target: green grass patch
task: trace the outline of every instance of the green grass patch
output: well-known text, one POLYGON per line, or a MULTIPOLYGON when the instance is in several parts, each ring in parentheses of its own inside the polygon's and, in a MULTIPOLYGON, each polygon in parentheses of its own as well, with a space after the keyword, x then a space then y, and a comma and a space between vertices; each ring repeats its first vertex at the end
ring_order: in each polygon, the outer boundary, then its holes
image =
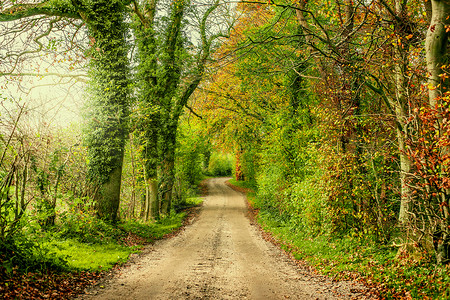
MULTIPOLYGON (((111 269, 114 265, 122 263, 126 261, 131 253, 139 252, 143 245, 162 238, 180 227, 186 214, 184 211, 179 213, 174 213, 155 222, 151 223, 145 223, 137 221, 125 221, 116 225, 106 224, 101 220, 88 218, 87 226, 80 221, 70 224, 74 227, 66 228, 70 225, 66 225, 65 231, 61 232, 51 232, 37 237, 39 240, 34 255, 43 260, 48 260, 54 262, 62 269, 69 271, 99 271, 111 269), (89 228, 89 230, 77 230, 80 228, 89 228), (70 235, 66 234, 70 231, 70 235)), ((198 198, 189 199, 188 205, 199 205, 200 199, 198 198)))
POLYGON ((181 212, 186 209, 194 207, 199 206, 203 203, 203 198, 199 197, 190 197, 188 198, 187 198, 182 202, 178 205, 176 210, 177 212, 181 212))
POLYGON ((199 197, 193 197, 186 199, 186 203, 187 207, 186 208, 192 207, 199 206, 203 203, 203 198, 199 197))
POLYGON ((161 239, 165 235, 170 233, 174 230, 180 227, 185 216, 184 211, 179 213, 170 215, 170 216, 163 218, 157 222, 153 223, 144 223, 136 221, 128 221, 123 223, 118 226, 125 231, 136 235, 142 238, 147 242, 151 242, 154 240, 161 239))
POLYGON ((70 270, 81 270, 98 271, 111 269, 115 264, 125 262, 128 258, 130 254, 137 251, 137 247, 128 247, 112 243, 106 244, 90 244, 82 243, 75 239, 69 239, 65 240, 56 240, 45 243, 42 246, 47 249, 49 254, 58 256, 65 260, 70 270))

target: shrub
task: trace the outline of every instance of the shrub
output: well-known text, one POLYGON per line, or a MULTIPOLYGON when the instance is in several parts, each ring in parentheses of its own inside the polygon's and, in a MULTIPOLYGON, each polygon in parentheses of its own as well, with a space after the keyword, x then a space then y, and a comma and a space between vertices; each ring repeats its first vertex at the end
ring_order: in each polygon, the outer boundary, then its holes
POLYGON ((81 242, 96 243, 101 243, 108 242, 112 240, 116 240, 124 234, 124 231, 116 226, 96 217, 94 207, 94 202, 87 198, 75 198, 70 204, 67 211, 60 214, 57 226, 58 232, 61 237, 68 238, 75 238, 81 242))

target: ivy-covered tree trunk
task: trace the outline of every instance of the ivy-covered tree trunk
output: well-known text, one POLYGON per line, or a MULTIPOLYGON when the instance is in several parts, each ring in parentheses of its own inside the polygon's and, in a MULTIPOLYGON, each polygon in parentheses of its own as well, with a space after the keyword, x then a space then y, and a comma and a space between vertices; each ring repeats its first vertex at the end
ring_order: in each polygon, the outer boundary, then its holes
POLYGON ((158 167, 159 189, 159 198, 161 202, 160 207, 160 212, 163 214, 169 214, 172 204, 172 194, 175 177, 175 160, 176 138, 178 123, 178 119, 170 122, 171 124, 163 126, 160 135, 160 161, 158 167))
POLYGON ((145 149, 143 158, 146 162, 147 184, 151 191, 147 197, 153 197, 146 202, 150 204, 152 216, 157 217, 159 213, 166 214, 170 213, 172 202, 172 193, 174 182, 174 175, 176 140, 178 121, 189 98, 198 85, 202 77, 206 60, 209 56, 211 43, 214 37, 206 38, 206 19, 218 5, 218 1, 207 10, 202 19, 200 31, 202 42, 202 48, 193 64, 187 65, 184 59, 191 58, 184 47, 182 33, 184 12, 190 1, 172 1, 168 15, 166 26, 163 32, 159 30, 158 35, 155 29, 155 13, 157 0, 146 0, 139 4, 135 2, 133 8, 136 16, 134 28, 138 41, 139 62, 138 71, 139 87, 140 91, 139 100, 141 107, 141 119, 139 125, 145 149), (158 202, 155 197, 156 181, 158 185, 158 202), (182 72, 191 74, 182 79, 182 72), (157 170, 157 181, 155 176, 157 170))
MULTIPOLYGON (((159 214, 158 185, 157 170, 158 155, 157 151, 159 118, 159 114, 154 112, 147 115, 145 117, 141 118, 139 126, 140 126, 139 131, 143 136, 140 141, 143 146, 143 152, 145 175, 144 177, 146 189, 144 203, 145 203, 144 212, 144 217, 145 221, 152 219, 158 219, 160 215, 159 214)), ((149 105, 148 101, 144 101, 140 104, 149 105)))
POLYGON ((128 103, 129 91, 127 48, 125 39, 127 28, 125 24, 123 15, 124 7, 123 0, 72 0, 73 5, 79 10, 88 27, 91 42, 90 83, 90 106, 88 126, 86 133, 86 141, 88 148, 89 170, 89 178, 97 187, 96 197, 98 217, 112 221, 116 221, 120 198, 121 179, 124 150, 127 134, 128 103))
POLYGON ((157 175, 158 149, 157 145, 160 125, 159 108, 155 103, 155 92, 157 81, 157 45, 154 28, 157 0, 144 1, 141 8, 135 1, 133 9, 135 13, 133 25, 134 32, 137 38, 138 62, 138 71, 137 75, 139 92, 138 97, 138 102, 140 114, 138 118, 137 132, 140 138, 140 142, 143 147, 143 154, 145 173, 145 178, 146 192, 144 196, 145 209, 144 216, 144 220, 159 218, 158 182, 157 175))
POLYGON ((158 146, 159 161, 158 162, 158 172, 160 211, 163 214, 169 214, 172 202, 172 193, 174 182, 175 152, 179 113, 177 113, 177 94, 180 84, 182 60, 180 56, 183 52, 183 48, 181 36, 182 21, 186 4, 188 4, 184 1, 172 1, 171 8, 170 22, 166 32, 165 45, 163 52, 165 57, 163 66, 158 81, 158 86, 155 95, 156 102, 160 104, 160 124, 158 146))

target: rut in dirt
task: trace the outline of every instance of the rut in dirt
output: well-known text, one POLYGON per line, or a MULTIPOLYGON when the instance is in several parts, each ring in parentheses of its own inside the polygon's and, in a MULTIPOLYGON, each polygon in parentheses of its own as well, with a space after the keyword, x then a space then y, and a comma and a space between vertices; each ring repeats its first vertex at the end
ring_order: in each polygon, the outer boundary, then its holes
POLYGON ((263 239, 257 228, 251 224, 246 215, 247 210, 245 198, 242 194, 233 190, 225 184, 226 178, 208 180, 208 196, 205 197, 204 206, 196 221, 182 232, 173 238, 156 242, 149 251, 136 262, 126 267, 102 289, 93 292, 89 295, 82 295, 80 299, 291 299, 364 299, 365 288, 361 284, 350 282, 334 282, 327 278, 315 275, 293 263, 281 250, 263 239))

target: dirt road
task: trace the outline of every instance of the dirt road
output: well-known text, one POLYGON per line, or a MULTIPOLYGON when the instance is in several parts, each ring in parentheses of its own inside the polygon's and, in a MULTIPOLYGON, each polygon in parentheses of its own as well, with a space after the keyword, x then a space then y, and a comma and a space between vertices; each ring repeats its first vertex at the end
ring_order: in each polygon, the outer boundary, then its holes
POLYGON ((244 196, 225 185, 226 179, 221 178, 208 181, 209 194, 206 198, 202 211, 195 222, 174 238, 157 242, 149 251, 134 263, 124 269, 102 289, 95 291, 90 295, 83 295, 80 299, 259 299, 347 299, 360 298, 361 294, 349 292, 363 289, 355 283, 336 282, 314 275, 298 267, 283 253, 270 243, 262 239, 258 229, 253 226, 245 216, 246 208, 244 196))

